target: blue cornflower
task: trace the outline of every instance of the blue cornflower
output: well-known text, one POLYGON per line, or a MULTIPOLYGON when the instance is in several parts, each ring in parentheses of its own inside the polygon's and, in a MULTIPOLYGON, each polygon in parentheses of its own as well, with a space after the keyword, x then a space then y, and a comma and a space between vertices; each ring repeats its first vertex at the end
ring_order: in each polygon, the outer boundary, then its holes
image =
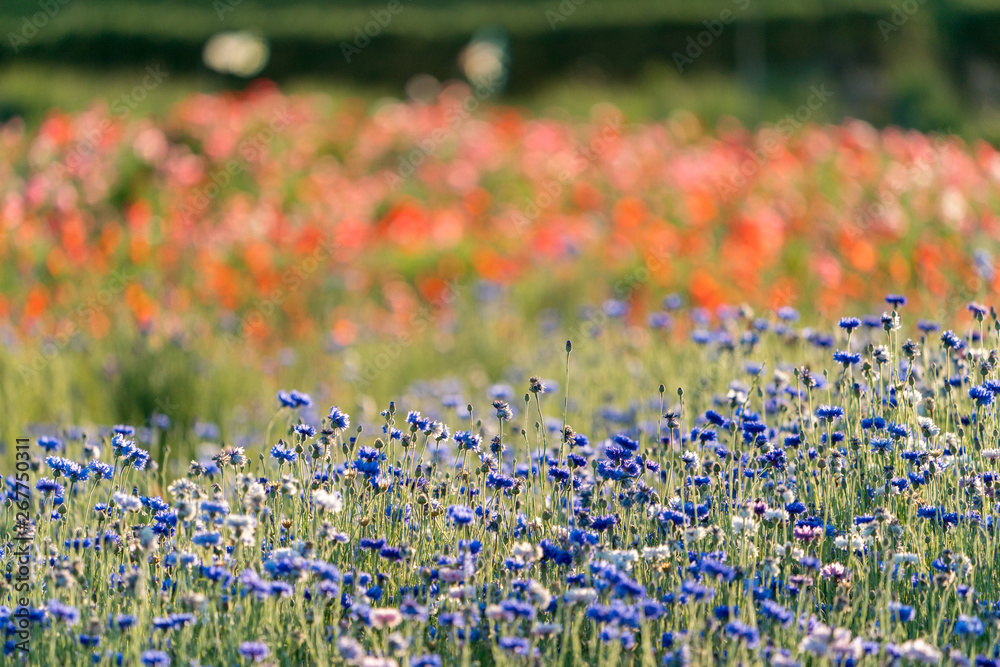
POLYGON ((836 351, 833 355, 834 361, 847 367, 861 362, 862 356, 858 353, 854 353, 843 351, 836 351))
POLYGON ((906 426, 901 424, 893 423, 892 424, 888 424, 886 429, 890 435, 897 440, 908 436, 909 432, 906 426))
POLYGON ((845 330, 850 333, 852 332, 861 326, 861 320, 856 317, 844 317, 839 320, 839 327, 845 330))
POLYGON ((816 409, 816 416, 827 421, 831 421, 844 417, 844 409, 838 406, 822 405, 816 409))
POLYGON ((893 440, 888 438, 876 437, 871 438, 871 451, 879 453, 887 453, 891 451, 893 447, 893 440))
POLYGON ((475 520, 475 513, 471 508, 466 505, 457 504, 449 507, 446 513, 446 518, 457 525, 462 526, 467 525, 475 520))
POLYGON ((639 444, 637 441, 630 438, 624 434, 620 433, 614 436, 613 442, 628 452, 634 452, 638 450, 639 444))
POLYGON ((802 502, 798 501, 794 501, 785 505, 785 510, 790 514, 794 516, 805 512, 807 508, 802 502))
POLYGON ((504 421, 510 421, 513 417, 513 413, 507 402, 496 398, 492 403, 497 418, 504 421))
POLYGON ((502 637, 498 640, 498 644, 501 649, 515 654, 525 656, 529 655, 530 649, 530 643, 527 639, 518 637, 502 637))
POLYGON ((963 348, 964 344, 960 337, 956 335, 953 331, 947 330, 941 334, 940 339, 945 349, 953 349, 958 350, 963 348))
POLYGON ((203 547, 216 546, 222 544, 222 537, 220 533, 216 532, 201 532, 195 534, 190 540, 195 544, 203 547))
POLYGON ((136 622, 136 618, 134 615, 120 614, 114 618, 114 624, 117 625, 118 629, 124 631, 134 626, 136 622))
POLYGON ((53 472, 55 477, 64 476, 72 482, 88 480, 90 474, 90 470, 81 466, 77 463, 68 459, 56 456, 50 456, 45 459, 46 463, 53 472))
POLYGON ((282 407, 297 409, 301 407, 307 407, 312 405, 312 400, 309 395, 295 390, 289 391, 278 391, 277 397, 282 407))
POLYGON ((974 400, 975 400, 978 406, 983 407, 991 405, 995 399, 995 394, 988 388, 980 386, 973 386, 968 391, 968 395, 974 400))
POLYGON ((392 562, 398 562, 402 560, 406 557, 404 550, 398 547, 384 546, 379 551, 380 558, 381 557, 392 562))
POLYGON ((88 464, 88 467, 93 474, 95 481, 107 480, 112 478, 114 469, 111 465, 95 459, 88 464))
POLYGON ((255 662, 261 662, 270 655, 270 650, 265 643, 257 641, 246 641, 241 643, 238 650, 241 656, 255 662))
POLYGON ((50 494, 54 496, 63 497, 65 493, 65 486, 49 478, 41 478, 36 484, 35 488, 43 494, 50 494))
POLYGON ((789 306, 785 306, 778 309, 776 313, 777 317, 782 321, 791 322, 798 321, 799 317, 798 311, 789 306))
POLYGON ((885 298, 886 302, 896 308, 900 307, 907 304, 907 299, 905 296, 896 294, 888 294, 885 298))
POLYGON ((38 445, 43 448, 47 452, 52 452, 57 451, 63 448, 63 442, 57 438, 49 436, 40 436, 38 439, 38 445))
POLYGON ((893 618, 901 622, 908 622, 913 618, 914 610, 913 606, 906 605, 893 601, 888 603, 888 610, 893 618))
POLYGON ((979 636, 984 633, 984 625, 978 617, 961 614, 955 623, 954 630, 955 634, 960 635, 970 635, 979 636))
POLYGON ((761 603, 761 614, 778 622, 785 627, 789 626, 794 619, 794 613, 772 600, 766 600, 761 603))
POLYGON ((548 471, 548 477, 555 482, 564 483, 568 481, 571 475, 570 469, 562 468, 555 466, 551 466, 548 471))
POLYGON ((112 439, 111 443, 113 455, 117 458, 129 456, 134 450, 136 446, 135 441, 121 434, 116 434, 112 439))
POLYGON ((297 462, 297 453, 292 449, 284 447, 279 444, 275 444, 270 451, 270 456, 275 459, 278 460, 279 464, 287 463, 291 464, 297 462))
POLYGON ((611 514, 601 517, 594 517, 590 527, 599 532, 603 532, 613 528, 618 524, 618 520, 616 516, 611 514))
POLYGON ((341 411, 339 407, 333 406, 330 410, 328 417, 332 428, 342 431, 347 429, 351 424, 349 415, 341 411))
POLYGON ((977 319, 981 319, 986 317, 989 311, 988 307, 984 305, 974 302, 970 302, 967 306, 967 310, 977 319))
POLYGON ((310 438, 316 435, 317 430, 313 426, 306 424, 297 424, 294 429, 295 433, 304 438, 310 438))
POLYGON ((620 461, 626 459, 631 458, 631 453, 627 451, 619 445, 612 444, 605 447, 605 456, 612 461, 620 461))
POLYGON ((725 626, 724 631, 726 635, 745 642, 749 648, 755 648, 759 643, 760 636, 758 630, 754 627, 740 621, 735 620, 730 622, 725 626))
POLYGON ((57 600, 51 599, 48 604, 48 613, 57 620, 64 622, 69 626, 76 625, 80 619, 79 611, 75 607, 64 604, 57 600))
POLYGON ((442 659, 437 654, 427 654, 410 659, 410 667, 442 667, 443 665, 442 659))
POLYGON ((145 667, 169 667, 170 663, 170 657, 168 653, 160 650, 147 650, 142 653, 140 659, 142 663, 145 667))

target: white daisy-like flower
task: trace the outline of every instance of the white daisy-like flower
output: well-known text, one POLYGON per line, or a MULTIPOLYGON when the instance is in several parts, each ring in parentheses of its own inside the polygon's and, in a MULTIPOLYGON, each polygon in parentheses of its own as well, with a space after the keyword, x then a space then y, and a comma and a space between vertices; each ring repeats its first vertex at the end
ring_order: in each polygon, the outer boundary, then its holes
POLYGON ((789 517, 788 513, 784 509, 776 508, 765 510, 763 517, 764 521, 769 522, 781 522, 783 523, 788 521, 789 517))
POLYGON ((942 653, 935 647, 923 639, 917 639, 906 642, 899 646, 900 654, 905 658, 925 664, 935 664, 939 663, 942 657, 942 653))
POLYGON ((733 516, 732 519, 732 526, 734 533, 752 535, 756 533, 757 527, 757 523, 750 517, 733 516))
POLYGON ((336 514, 343 510, 343 500, 341 494, 337 492, 330 493, 320 489, 313 492, 313 498, 317 506, 328 512, 336 514))

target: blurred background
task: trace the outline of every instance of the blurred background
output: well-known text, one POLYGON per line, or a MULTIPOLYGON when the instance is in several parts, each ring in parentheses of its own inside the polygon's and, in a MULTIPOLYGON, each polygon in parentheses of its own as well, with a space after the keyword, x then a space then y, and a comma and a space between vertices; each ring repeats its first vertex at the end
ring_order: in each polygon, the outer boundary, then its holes
POLYGON ((799 101, 802 87, 822 82, 838 93, 814 120, 850 117, 926 130, 948 130, 969 137, 1000 138, 1000 3, 989 0, 804 0, 793 2, 762 0, 507 0, 486 3, 461 0, 4 0, 0 7, 0 119, 19 115, 36 122, 52 106, 75 111, 101 96, 114 101, 145 67, 159 67, 170 76, 152 92, 142 108, 152 113, 190 92, 239 88, 254 76, 272 79, 287 92, 318 90, 341 96, 377 99, 382 95, 421 94, 420 82, 480 76, 502 66, 500 100, 540 111, 553 107, 583 113, 597 100, 610 98, 635 119, 663 117, 680 107, 711 121, 728 113, 751 125, 768 120, 799 101))

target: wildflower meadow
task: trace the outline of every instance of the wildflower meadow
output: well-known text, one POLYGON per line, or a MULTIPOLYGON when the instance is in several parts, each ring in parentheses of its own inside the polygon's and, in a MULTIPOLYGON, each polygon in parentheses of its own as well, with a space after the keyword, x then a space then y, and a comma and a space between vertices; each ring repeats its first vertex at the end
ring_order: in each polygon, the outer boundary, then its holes
MULTIPOLYGON (((675 110, 661 118, 636 118, 609 101, 594 104, 585 115, 536 111, 501 99, 501 81, 471 77, 407 99, 338 99, 258 81, 236 90, 185 93, 161 112, 97 102, 79 111, 49 110, 37 123, 15 116, 0 122, 0 524, 0 613, 3 665, 152 667, 270 665, 393 667, 576 666, 1000 666, 1000 321, 993 307, 1000 292, 1000 151, 986 140, 819 116, 826 99, 845 94, 818 81, 802 89, 801 106, 756 127, 675 110)), ((575 0, 558 5, 563 22, 592 8, 575 0)), ((228 35, 226 43, 265 47, 263 39, 228 35)), ((412 3, 387 32, 404 32, 412 3)))
POLYGON ((375 665, 514 664, 997 664, 997 593, 997 378, 999 323, 986 307, 971 303, 967 320, 955 331, 909 316, 906 297, 890 294, 881 317, 847 317, 810 330, 799 327, 799 313, 790 307, 762 316, 736 311, 709 325, 703 311, 673 312, 696 327, 690 341, 654 350, 666 383, 656 385, 655 370, 607 355, 604 347, 630 349, 621 320, 609 322, 601 344, 567 342, 545 367, 556 379, 527 378, 473 393, 457 379, 419 382, 361 418, 301 390, 280 391, 272 398, 269 425, 244 446, 216 443, 185 469, 156 463, 167 425, 53 429, 11 458, 5 507, 7 660, 38 664, 338 664, 375 665))

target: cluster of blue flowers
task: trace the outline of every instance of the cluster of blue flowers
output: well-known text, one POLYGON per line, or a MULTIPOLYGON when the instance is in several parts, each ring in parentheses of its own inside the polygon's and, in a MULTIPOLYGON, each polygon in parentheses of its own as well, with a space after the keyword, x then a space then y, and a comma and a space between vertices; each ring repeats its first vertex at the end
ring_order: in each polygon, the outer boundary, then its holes
MULTIPOLYGON (((116 426, 96 445, 70 430, 38 437, 30 499, 35 544, 47 549, 34 568, 25 621, 35 639, 59 648, 21 657, 41 664, 51 655, 98 664, 176 665, 221 659, 225 662, 437 667, 476 660, 484 664, 732 664, 807 665, 998 664, 999 591, 992 570, 1000 512, 996 399, 999 390, 996 318, 981 307, 971 309, 975 325, 965 337, 924 322, 916 339, 902 340, 903 296, 888 296, 892 311, 881 316, 841 318, 833 334, 796 328, 797 312, 782 308, 773 321, 758 317, 692 315, 692 354, 724 379, 704 379, 698 392, 680 388, 672 405, 664 387, 643 400, 594 406, 586 415, 559 399, 547 404, 556 384, 533 377, 525 383, 525 404, 539 414, 534 433, 509 403, 517 393, 510 384, 490 387, 480 419, 452 383, 422 385, 420 409, 398 414, 395 403, 351 431, 351 417, 337 406, 313 421, 309 394, 284 390, 276 396, 288 431, 259 453, 221 444, 214 458, 195 462, 165 485, 134 427, 116 426), (989 316, 992 339, 979 327, 989 316), (465 419, 453 434, 446 421, 465 419)), ((0 614, 8 658, 19 654, 19 601, 8 584, 0 614)), ((0 552, 8 573, 16 572, 17 545, 8 537, 0 552)), ((13 525, 17 480, 7 477, 6 525, 13 525)), ((672 307, 664 327, 679 326, 684 314, 672 307)), ((198 437, 219 435, 203 423, 198 437)))

